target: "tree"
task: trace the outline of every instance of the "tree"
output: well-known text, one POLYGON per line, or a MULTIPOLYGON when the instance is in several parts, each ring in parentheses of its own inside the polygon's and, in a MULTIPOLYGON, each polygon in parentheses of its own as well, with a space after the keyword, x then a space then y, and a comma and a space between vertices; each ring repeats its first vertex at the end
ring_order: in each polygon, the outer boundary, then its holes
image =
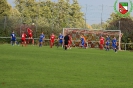
POLYGON ((0 0, 0 9, 1 7, 0 12, 0 17, 3 16, 9 16, 10 14, 11 7, 7 2, 7 0, 0 0))
POLYGON ((23 23, 30 24, 35 21, 35 19, 38 15, 38 9, 37 4, 35 0, 17 0, 15 1, 17 10, 21 13, 21 17, 23 17, 23 23))
POLYGON ((118 14, 114 13, 113 12, 110 16, 110 18, 105 22, 109 23, 114 22, 112 21, 119 20, 121 18, 118 14))
POLYGON ((11 7, 7 2, 7 0, 0 0, 0 23, 1 21, 0 26, 0 36, 7 36, 8 35, 7 24, 7 19, 8 21, 7 16, 9 16, 11 13, 11 7))
MULTIPOLYGON (((118 27, 112 23, 119 22, 120 19, 125 19, 123 18, 117 14, 116 13, 112 13, 110 16, 110 17, 106 22, 106 29, 108 30, 118 30, 118 27), (109 28, 110 29, 108 29, 108 28, 109 28)), ((133 18, 129 15, 130 16, 124 18, 128 18, 126 19, 130 18, 129 19, 133 18)))
POLYGON ((84 14, 80 11, 81 9, 81 8, 77 0, 73 0, 73 2, 71 6, 71 10, 70 14, 71 18, 70 16, 71 25, 76 28, 86 28, 87 25, 85 23, 85 19, 83 18, 84 14))
MULTIPOLYGON (((109 16, 111 17, 106 21, 106 30, 121 30, 122 34, 123 34, 122 38, 122 42, 126 43, 130 43, 133 42, 133 29, 132 31, 133 27, 133 20, 131 16, 131 15, 126 16, 128 17, 121 17, 117 14, 113 13, 109 16)), ((126 47, 128 48, 126 49, 133 49, 133 46, 128 44, 126 47)), ((122 48, 124 47, 126 46, 122 46, 122 48)))
POLYGON ((101 28, 101 24, 93 24, 90 26, 94 29, 100 29, 101 28))
POLYGON ((122 41, 123 42, 128 42, 128 40, 126 39, 131 38, 131 41, 133 41, 133 29, 132 31, 133 27, 133 20, 130 18, 121 18, 119 19, 118 19, 109 23, 109 26, 105 29, 110 30, 119 30, 120 29, 123 34, 122 41))
MULTIPOLYGON (((20 24, 20 20, 19 22, 21 14, 20 13, 17 9, 13 8, 11 10, 11 14, 10 15, 6 17, 6 20, 7 24, 6 22, 7 27, 5 28, 7 28, 9 33, 11 33, 12 29, 13 30, 16 32, 15 30, 17 25, 20 24)), ((19 32, 18 31, 18 33, 19 33, 19 32)))
POLYGON ((38 32, 43 31, 48 34, 50 35, 51 32, 57 33, 62 31, 63 28, 70 27, 76 27, 81 28, 85 27, 85 20, 83 18, 84 15, 81 11, 80 13, 81 8, 77 1, 78 0, 73 0, 73 2, 74 3, 70 4, 69 0, 58 0, 58 2, 53 2, 50 0, 42 0, 44 1, 38 0, 40 1, 32 0, 15 0, 17 10, 20 12, 22 19, 23 17, 22 22, 28 24, 35 23, 35 27, 36 25, 39 30, 38 31, 38 32))

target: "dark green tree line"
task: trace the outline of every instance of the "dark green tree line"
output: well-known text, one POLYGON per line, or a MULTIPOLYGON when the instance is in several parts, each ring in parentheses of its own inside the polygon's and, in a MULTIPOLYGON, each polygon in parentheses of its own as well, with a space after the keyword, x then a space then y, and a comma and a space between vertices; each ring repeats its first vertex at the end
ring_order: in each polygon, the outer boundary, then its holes
MULTIPOLYGON (((9 34, 12 30, 15 30, 19 36, 20 34, 21 36, 21 31, 22 31, 28 27, 30 27, 34 29, 33 31, 37 33, 38 36, 42 30, 43 31, 47 34, 50 35, 51 32, 57 33, 62 32, 62 29, 65 28, 84 28, 85 26, 85 21, 83 17, 85 15, 81 12, 81 8, 77 0, 73 0, 73 4, 72 2, 71 4, 69 0, 58 0, 58 2, 54 2, 50 0, 37 0, 39 1, 33 0, 15 0, 15 6, 14 8, 10 6, 7 2, 7 0, 0 0, 0 8, 3 8, 1 9, 0 10, 0 17, 1 15, 0 21, 4 31, 6 28, 8 34, 5 36, 9 36, 9 34), (32 25, 33 22, 36 25, 32 25), (7 17, 4 17, 5 16, 7 17)), ((35 37, 37 37, 36 35, 35 37)))
POLYGON ((5 20, 7 15, 8 17, 11 13, 11 9, 12 11, 11 5, 8 4, 6 0, 0 0, 0 35, 4 35, 4 37, 7 33, 6 28, 7 23, 6 25, 6 20, 5 20), (5 24, 5 25, 4 26, 4 24, 5 24))
POLYGON ((78 4, 77 0, 73 0, 73 2, 74 3, 70 4, 69 0, 58 0, 58 2, 52 2, 51 0, 39 1, 38 2, 35 0, 16 0, 16 9, 20 12, 21 16, 22 18, 23 16, 22 22, 26 24, 36 23, 35 24, 37 27, 38 25, 38 32, 43 31, 48 34, 52 32, 53 32, 57 33, 62 31, 62 29, 67 27, 74 28, 72 27, 79 28, 83 28, 85 23, 83 17, 84 14, 80 11, 81 9, 80 5, 78 4))
MULTIPOLYGON (((118 15, 114 13, 112 13, 110 18, 108 21, 107 19, 106 30, 121 30, 121 31, 123 34, 122 39, 122 43, 132 43, 133 41, 133 20, 131 16, 125 17, 123 17, 123 18, 118 15)), ((129 49, 133 49, 133 46, 129 44, 129 45, 126 46, 128 50, 129 49)), ((123 47, 125 47, 124 45, 123 47)))

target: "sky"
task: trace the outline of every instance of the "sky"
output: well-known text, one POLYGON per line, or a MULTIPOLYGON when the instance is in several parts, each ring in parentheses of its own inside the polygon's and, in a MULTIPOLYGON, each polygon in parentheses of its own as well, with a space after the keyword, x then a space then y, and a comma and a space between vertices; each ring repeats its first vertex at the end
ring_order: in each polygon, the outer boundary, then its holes
MULTIPOLYGON (((81 9, 81 13, 82 11, 85 15, 84 18, 86 18, 86 22, 91 25, 93 24, 97 24, 102 22, 106 22, 110 17, 110 15, 112 12, 116 12, 114 10, 114 4, 116 0, 78 0, 79 5, 80 3, 81 9)), ((118 0, 118 2, 116 6, 118 10, 118 3, 121 2, 128 2, 128 9, 129 11, 131 8, 131 3, 130 5, 129 1, 132 1, 133 3, 133 0, 118 0)), ((9 4, 12 4, 10 5, 15 6, 14 1, 16 0, 7 0, 9 4)), ((55 2, 59 0, 52 0, 50 1, 55 1, 55 2)), ((133 10, 131 14, 133 17, 133 10)), ((71 2, 73 1, 71 0, 70 0, 71 2)))

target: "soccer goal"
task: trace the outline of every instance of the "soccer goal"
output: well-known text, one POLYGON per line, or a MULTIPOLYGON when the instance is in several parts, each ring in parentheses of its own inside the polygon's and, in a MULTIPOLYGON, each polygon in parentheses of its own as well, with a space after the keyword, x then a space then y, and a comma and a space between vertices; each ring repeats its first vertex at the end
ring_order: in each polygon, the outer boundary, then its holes
MULTIPOLYGON (((74 42, 74 43, 78 45, 80 41, 80 36, 83 35, 86 39, 87 43, 90 44, 90 47, 94 48, 98 47, 99 41, 99 37, 102 36, 106 39, 106 36, 109 36, 111 41, 113 38, 113 37, 117 37, 116 38, 118 42, 118 50, 121 50, 121 45, 120 47, 121 43, 121 30, 92 30, 77 28, 63 28, 63 33, 64 37, 66 34, 70 34, 71 35, 74 42)), ((111 44, 110 45, 111 47, 111 44)))

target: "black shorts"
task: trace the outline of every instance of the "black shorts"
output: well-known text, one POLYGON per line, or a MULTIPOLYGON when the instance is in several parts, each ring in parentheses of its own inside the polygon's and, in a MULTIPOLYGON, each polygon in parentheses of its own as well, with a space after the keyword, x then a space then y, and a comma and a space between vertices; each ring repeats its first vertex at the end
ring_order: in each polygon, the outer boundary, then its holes
POLYGON ((65 45, 68 45, 68 42, 65 42, 65 45))

